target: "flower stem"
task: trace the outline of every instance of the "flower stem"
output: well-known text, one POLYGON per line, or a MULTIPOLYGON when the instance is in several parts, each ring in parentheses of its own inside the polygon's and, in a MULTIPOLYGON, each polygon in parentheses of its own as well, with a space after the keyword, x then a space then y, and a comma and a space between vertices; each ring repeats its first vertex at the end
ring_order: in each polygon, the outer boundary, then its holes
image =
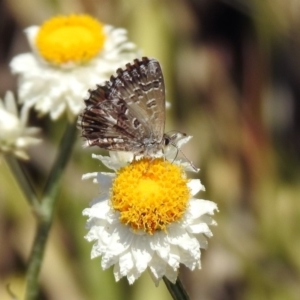
POLYGON ((72 148, 77 136, 76 123, 68 124, 65 132, 62 138, 57 158, 54 164, 45 187, 40 207, 39 214, 37 214, 37 229, 28 265, 26 277, 27 285, 25 297, 25 300, 33 300, 38 298, 38 279, 42 263, 45 248, 48 236, 52 223, 55 206, 57 199, 57 195, 63 172, 71 155, 72 148))
POLYGON ((6 154, 5 157, 6 162, 21 188, 26 199, 36 213, 39 209, 40 204, 35 191, 25 171, 20 162, 13 154, 6 154))
POLYGON ((165 284, 174 300, 188 300, 190 299, 181 282, 179 278, 177 280, 175 284, 171 283, 164 275, 163 279, 165 284))

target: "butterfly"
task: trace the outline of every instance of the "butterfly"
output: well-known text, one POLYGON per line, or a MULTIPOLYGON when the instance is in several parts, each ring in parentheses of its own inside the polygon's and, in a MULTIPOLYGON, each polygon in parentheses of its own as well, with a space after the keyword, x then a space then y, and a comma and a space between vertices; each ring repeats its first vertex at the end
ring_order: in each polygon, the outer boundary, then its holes
POLYGON ((124 151, 128 151, 132 152, 136 155, 150 156, 163 151, 164 147, 168 145, 172 145, 176 146, 177 141, 186 135, 181 133, 165 134, 165 85, 162 70, 159 62, 155 59, 144 57, 127 64, 124 69, 119 68, 116 72, 117 76, 111 76, 110 80, 101 85, 97 85, 95 89, 87 91, 90 93, 85 100, 85 108, 79 118, 78 124, 82 131, 82 135, 86 140, 84 146, 98 146, 107 150, 124 151))

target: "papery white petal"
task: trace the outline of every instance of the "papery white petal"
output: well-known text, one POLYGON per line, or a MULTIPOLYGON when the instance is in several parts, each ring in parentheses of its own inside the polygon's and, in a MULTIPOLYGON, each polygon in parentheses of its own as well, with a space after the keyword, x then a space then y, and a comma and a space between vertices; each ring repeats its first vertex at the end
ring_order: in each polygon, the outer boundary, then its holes
POLYGON ((84 215, 89 216, 89 218, 106 219, 106 216, 107 214, 110 210, 111 209, 109 203, 108 205, 108 201, 104 202, 98 202, 95 204, 90 208, 88 208, 84 209, 83 214, 84 215))
POLYGON ((25 29, 24 31, 26 35, 31 48, 35 51, 33 52, 37 52, 37 49, 35 45, 35 39, 37 35, 39 30, 39 26, 34 26, 36 25, 32 26, 31 26, 25 29))
POLYGON ((16 116, 18 115, 17 106, 12 92, 11 91, 7 91, 4 99, 5 105, 7 112, 12 114, 16 116))
POLYGON ((119 159, 119 152, 114 152, 116 153, 111 154, 111 156, 105 156, 92 154, 92 158, 94 158, 100 160, 102 164, 106 166, 106 167, 115 171, 124 166, 128 163, 120 159, 119 161, 118 157, 119 159))
POLYGON ((205 236, 202 234, 196 234, 195 236, 199 243, 201 249, 207 249, 208 245, 208 241, 206 237, 207 236, 205 236))
POLYGON ((211 231, 206 223, 198 223, 200 224, 190 225, 189 228, 189 232, 196 234, 197 234, 201 233, 206 235, 206 236, 210 237, 212 236, 212 232, 211 231))
POLYGON ((188 172, 192 172, 197 173, 201 170, 195 166, 192 162, 185 159, 176 159, 175 163, 178 165, 182 166, 185 171, 188 172))
MULTIPOLYGON (((98 173, 99 172, 94 172, 92 173, 87 173, 82 175, 82 180, 93 179, 95 179, 97 177, 98 173)), ((97 180, 96 183, 98 182, 97 180)))
POLYGON ((141 276, 141 272, 140 274, 139 271, 135 268, 133 268, 129 273, 128 271, 127 277, 129 284, 133 284, 135 281, 136 280, 141 276))
POLYGON ((126 165, 131 162, 132 162, 133 158, 134 158, 134 154, 132 152, 118 151, 110 151, 109 154, 111 159, 114 163, 115 166, 119 166, 119 168, 118 169, 126 165))
POLYGON ((159 281, 166 273, 166 271, 167 263, 161 259, 154 255, 152 259, 149 263, 149 266, 150 274, 156 286, 158 285, 159 281))
POLYGON ((151 248, 147 239, 147 236, 143 235, 144 236, 138 236, 134 241, 132 244, 132 253, 135 260, 135 265, 138 271, 141 273, 145 271, 147 267, 149 262, 151 259, 153 255, 153 251, 151 248))
POLYGON ((204 191, 205 189, 206 188, 202 185, 200 180, 198 179, 191 179, 187 184, 190 190, 192 196, 196 195, 199 191, 203 190, 204 191))
POLYGON ((177 144, 178 148, 181 148, 184 144, 188 143, 188 141, 193 137, 191 136, 186 135, 188 136, 183 136, 182 138, 178 140, 177 144))
POLYGON ((108 173, 102 172, 97 174, 97 182, 99 183, 100 187, 100 194, 108 197, 109 195, 109 191, 112 185, 112 182, 115 177, 115 174, 111 173, 108 173))
POLYGON ((192 199, 194 200, 190 201, 189 211, 193 212, 193 218, 197 218, 205 214, 210 214, 210 215, 214 214, 215 209, 217 212, 218 210, 216 203, 213 202, 208 200, 198 199, 192 199))
POLYGON ((119 266, 118 271, 118 273, 121 277, 126 276, 130 273, 131 270, 135 268, 134 260, 133 257, 132 253, 128 250, 129 251, 125 251, 122 255, 120 255, 118 266, 119 266))
POLYGON ((175 284, 178 276, 178 269, 174 270, 174 269, 167 265, 166 267, 166 271, 164 276, 166 276, 170 282, 173 282, 171 283, 175 284))
POLYGON ((150 245, 151 247, 156 253, 159 257, 166 261, 168 257, 170 250, 170 245, 168 241, 165 233, 161 232, 157 232, 156 234, 151 237, 150 241, 150 245))
POLYGON ((169 254, 167 262, 170 267, 174 269, 178 269, 179 268, 180 260, 180 252, 178 248, 178 246, 175 246, 171 245, 169 254))
POLYGON ((20 113, 18 113, 17 106, 12 92, 8 91, 5 96, 3 102, 0 98, 0 152, 8 152, 12 153, 20 158, 24 159, 28 159, 28 155, 26 153, 27 148, 31 146, 36 145, 42 141, 34 136, 39 132, 39 129, 34 127, 27 127, 27 122, 29 111, 26 107, 22 108, 20 113))

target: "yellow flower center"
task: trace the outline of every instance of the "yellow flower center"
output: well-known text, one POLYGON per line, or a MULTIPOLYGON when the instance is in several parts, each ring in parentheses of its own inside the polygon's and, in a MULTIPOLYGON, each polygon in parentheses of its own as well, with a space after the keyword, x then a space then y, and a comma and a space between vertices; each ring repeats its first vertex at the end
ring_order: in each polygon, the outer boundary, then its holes
POLYGON ((125 224, 131 226, 135 231, 140 229, 152 235, 156 231, 162 230, 166 231, 166 228, 169 224, 180 220, 186 210, 187 204, 190 197, 190 192, 187 185, 188 181, 182 168, 161 159, 154 159, 144 158, 138 161, 134 161, 129 165, 120 169, 117 174, 117 176, 113 183, 111 196, 112 206, 115 210, 120 212, 120 221, 125 224))
POLYGON ((68 16, 61 16, 55 17, 45 22, 40 28, 36 38, 36 45, 40 54, 46 60, 54 64, 62 64, 71 62, 76 63, 80 63, 85 62, 96 56, 103 47, 105 40, 105 36, 102 24, 95 19, 87 15, 72 15, 68 16))

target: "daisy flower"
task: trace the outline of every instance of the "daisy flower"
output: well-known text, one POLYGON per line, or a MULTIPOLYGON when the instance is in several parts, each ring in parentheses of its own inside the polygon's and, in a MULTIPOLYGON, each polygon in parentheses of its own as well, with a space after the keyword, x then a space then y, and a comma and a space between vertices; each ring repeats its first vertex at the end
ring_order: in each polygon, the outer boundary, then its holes
MULTIPOLYGON (((92 178, 100 187, 100 193, 93 201, 90 208, 84 209, 83 214, 88 217, 87 226, 89 231, 85 238, 94 244, 92 248, 91 257, 102 257, 101 263, 103 270, 113 266, 113 270, 116 281, 125 276, 131 285, 145 270, 149 271, 156 286, 164 275, 175 284, 178 274, 180 264, 184 264, 191 270, 201 267, 200 258, 201 254, 200 249, 207 247, 207 238, 213 235, 208 225, 217 225, 211 216, 217 208, 216 204, 210 201, 196 198, 195 195, 204 188, 199 179, 188 179, 185 170, 193 170, 190 163, 174 159, 173 152, 166 149, 164 155, 167 157, 139 157, 133 160, 133 154, 121 152, 110 152, 110 156, 92 155, 114 172, 89 173, 84 175, 83 179, 92 178)), ((181 144, 187 141, 191 137, 185 137, 181 144)))
POLYGON ((10 152, 22 159, 28 159, 28 154, 27 156, 26 150, 30 145, 38 144, 41 140, 33 136, 40 130, 38 128, 32 127, 26 127, 28 116, 28 109, 25 107, 23 107, 19 115, 14 97, 12 92, 8 91, 5 96, 3 102, 0 98, 0 152, 10 153, 10 152))
POLYGON ((40 26, 31 26, 25 30, 32 52, 18 55, 10 63, 11 71, 19 76, 19 101, 27 106, 33 107, 42 115, 49 113, 52 119, 56 121, 65 111, 71 121, 77 115, 83 107, 83 99, 89 87, 108 79, 118 66, 124 64, 137 56, 136 46, 127 40, 127 30, 102 24, 95 19, 87 15, 72 15, 68 16, 58 16, 50 19, 40 26))

